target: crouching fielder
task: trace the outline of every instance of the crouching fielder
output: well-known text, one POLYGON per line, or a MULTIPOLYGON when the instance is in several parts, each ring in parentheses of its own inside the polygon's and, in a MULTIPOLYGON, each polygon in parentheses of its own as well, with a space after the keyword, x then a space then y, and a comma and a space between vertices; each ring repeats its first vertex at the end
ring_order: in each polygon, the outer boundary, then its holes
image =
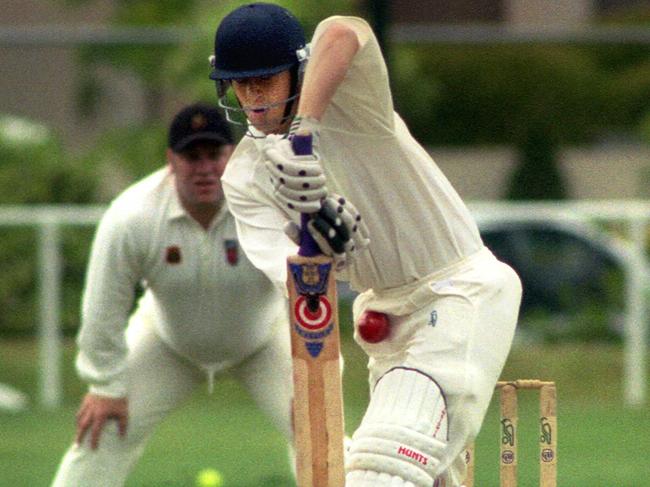
POLYGON ((371 398, 368 409, 353 438, 346 462, 346 487, 459 487, 465 477, 464 448, 478 432, 512 342, 521 296, 520 279, 485 247, 469 211, 426 151, 416 142, 393 107, 386 67, 376 38, 364 19, 334 16, 319 23, 309 47, 298 22, 287 10, 272 4, 258 3, 240 7, 224 18, 216 31, 212 78, 231 120, 241 119, 248 124, 248 135, 239 143, 222 179, 228 203, 236 221, 241 242, 251 261, 282 288, 286 279, 285 258, 296 251, 284 234, 294 237, 299 212, 313 213, 311 231, 324 253, 334 256, 340 279, 349 280, 353 289, 361 293, 354 304, 355 339, 369 356, 371 398), (304 129, 314 134, 314 157, 294 156, 288 139, 294 131, 304 129), (238 103, 229 107, 227 93, 232 88, 238 103))
POLYGON ((271 418, 278 429, 290 440, 291 361, 286 302, 264 274, 252 266, 239 247, 234 221, 224 204, 220 178, 232 151, 232 139, 227 125, 215 107, 199 104, 187 107, 177 114, 169 131, 168 165, 137 183, 115 199, 101 221, 94 240, 83 299, 83 320, 78 339, 77 370, 90 386, 77 415, 77 439, 64 456, 54 480, 54 487, 122 487, 154 428, 200 385, 226 370, 248 390, 259 407, 271 418), (129 318, 137 283, 143 283, 145 292, 129 318))

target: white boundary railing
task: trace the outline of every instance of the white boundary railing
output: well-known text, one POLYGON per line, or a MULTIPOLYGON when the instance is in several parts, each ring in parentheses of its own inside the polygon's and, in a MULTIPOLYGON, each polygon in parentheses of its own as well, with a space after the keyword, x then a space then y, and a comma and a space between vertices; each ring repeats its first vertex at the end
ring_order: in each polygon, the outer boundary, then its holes
MULTIPOLYGON (((645 252, 647 235, 650 228, 650 201, 624 200, 606 201, 582 201, 538 203, 474 202, 469 205, 472 212, 480 223, 503 221, 519 222, 530 221, 547 221, 578 222, 596 219, 607 222, 624 222, 628 228, 629 251, 622 257, 626 272, 626 304, 624 330, 624 373, 622 378, 625 404, 632 407, 644 406, 647 400, 647 368, 648 320, 645 301, 649 275, 647 258, 645 252)), ((61 404, 62 396, 60 309, 62 297, 61 287, 63 282, 60 231, 60 226, 95 226, 106 208, 97 206, 0 206, 0 226, 32 226, 38 230, 39 333, 39 403, 46 408, 55 408, 61 404)))

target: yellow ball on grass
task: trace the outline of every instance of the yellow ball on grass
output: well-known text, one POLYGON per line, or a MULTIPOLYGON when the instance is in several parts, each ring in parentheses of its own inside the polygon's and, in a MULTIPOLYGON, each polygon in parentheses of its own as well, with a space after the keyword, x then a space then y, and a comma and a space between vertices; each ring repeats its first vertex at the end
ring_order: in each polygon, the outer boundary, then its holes
POLYGON ((196 478, 196 487, 222 487, 224 484, 223 475, 217 470, 210 468, 206 468, 199 471, 196 478))

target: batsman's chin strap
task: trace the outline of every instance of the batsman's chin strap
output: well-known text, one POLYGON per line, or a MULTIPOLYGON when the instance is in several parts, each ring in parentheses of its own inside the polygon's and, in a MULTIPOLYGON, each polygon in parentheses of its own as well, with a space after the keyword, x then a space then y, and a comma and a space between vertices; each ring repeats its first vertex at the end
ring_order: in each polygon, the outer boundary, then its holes
MULTIPOLYGON (((247 117, 246 112, 251 110, 244 109, 239 106, 235 106, 228 103, 227 97, 223 97, 218 100, 218 106, 224 110, 226 120, 233 125, 250 127, 250 123, 247 117)), ((286 104, 294 103, 299 96, 299 94, 295 94, 295 95, 284 100, 274 103, 266 105, 261 108, 270 109, 286 104)), ((292 119, 292 115, 286 116, 285 114, 278 124, 274 124, 273 126, 277 125, 282 126, 292 119)), ((264 138, 266 135, 262 133, 262 135, 256 135, 248 129, 245 135, 252 138, 264 138)), ((267 127, 258 127, 258 130, 263 129, 267 127)), ((272 125, 268 123, 268 127, 272 127, 272 125)))

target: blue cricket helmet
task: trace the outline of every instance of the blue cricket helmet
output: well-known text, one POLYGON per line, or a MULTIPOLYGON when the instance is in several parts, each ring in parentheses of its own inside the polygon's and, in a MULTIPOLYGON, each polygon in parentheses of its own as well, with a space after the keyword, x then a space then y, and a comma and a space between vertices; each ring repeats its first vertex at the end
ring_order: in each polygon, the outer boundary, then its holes
POLYGON ((212 61, 213 67, 210 78, 216 81, 228 81, 233 79, 273 75, 299 65, 301 61, 297 52, 305 48, 306 42, 301 24, 289 11, 277 5, 266 3, 251 3, 235 9, 222 20, 215 34, 214 57, 212 61))

